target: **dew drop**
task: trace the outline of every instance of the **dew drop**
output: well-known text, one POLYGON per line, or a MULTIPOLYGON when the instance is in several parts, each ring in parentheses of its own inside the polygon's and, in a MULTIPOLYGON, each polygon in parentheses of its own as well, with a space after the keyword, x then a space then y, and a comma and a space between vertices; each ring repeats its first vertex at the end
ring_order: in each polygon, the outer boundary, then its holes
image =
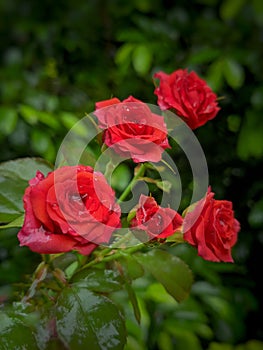
POLYGON ((80 201, 81 200, 81 196, 80 198, 79 194, 71 194, 70 197, 71 200, 74 201, 80 201))
POLYGON ((162 222, 162 218, 160 214, 157 214, 156 226, 160 226, 162 222))

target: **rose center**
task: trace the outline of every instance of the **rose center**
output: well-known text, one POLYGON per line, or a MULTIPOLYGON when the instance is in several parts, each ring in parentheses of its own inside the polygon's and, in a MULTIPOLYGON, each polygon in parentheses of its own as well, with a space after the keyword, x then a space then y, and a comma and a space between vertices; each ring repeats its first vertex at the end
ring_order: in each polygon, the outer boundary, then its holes
POLYGON ((84 202, 89 198, 87 197, 89 197, 87 193, 81 194, 81 195, 77 193, 73 193, 69 195, 69 197, 70 201, 77 202, 77 203, 84 202))

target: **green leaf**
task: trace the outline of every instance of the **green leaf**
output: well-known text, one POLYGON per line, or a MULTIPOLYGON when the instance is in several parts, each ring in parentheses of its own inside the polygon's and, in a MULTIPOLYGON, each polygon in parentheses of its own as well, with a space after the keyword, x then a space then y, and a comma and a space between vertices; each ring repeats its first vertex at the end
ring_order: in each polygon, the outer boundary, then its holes
POLYGON ((74 129, 74 134, 76 134, 76 137, 86 137, 87 135, 86 125, 82 122, 80 120, 78 117, 71 113, 63 111, 63 112, 60 113, 60 118, 63 125, 69 130, 71 130, 72 133, 74 129), (73 129, 73 130, 70 129, 74 128, 73 129))
POLYGON ((56 318, 57 332, 59 337, 67 348, 76 350, 80 349, 105 350, 119 350, 123 349, 126 339, 126 334, 124 320, 118 309, 112 301, 106 297, 101 295, 97 295, 91 292, 87 289, 81 286, 74 285, 70 288, 64 289, 58 299, 57 303, 56 318))
POLYGON ((102 293, 109 293, 122 289, 121 278, 118 272, 113 270, 107 269, 102 270, 93 268, 95 269, 87 269, 75 274, 73 278, 72 277, 72 282, 87 288, 92 291, 102 293))
POLYGON ((223 84, 223 77, 224 63, 222 59, 220 58, 219 58, 211 64, 208 69, 206 80, 208 84, 212 89, 212 90, 216 91, 220 90, 223 84))
POLYGON ((60 124, 53 114, 44 111, 40 111, 28 105, 21 105, 19 110, 21 114, 25 121, 32 125, 36 125, 39 122, 43 122, 41 123, 45 124, 53 129, 58 129, 61 127, 60 124))
POLYGON ((0 229, 5 229, 17 227, 22 227, 24 220, 24 215, 22 215, 18 217, 12 221, 8 224, 4 225, 0 225, 0 229))
POLYGON ((210 343, 208 350, 234 350, 234 348, 231 344, 221 343, 217 343, 214 342, 210 343))
POLYGON ((118 262, 120 263, 122 271, 122 276, 125 287, 128 294, 129 299, 133 308, 134 315, 138 323, 140 324, 141 318, 141 312, 139 306, 138 300, 135 292, 131 285, 132 281, 133 280, 143 276, 144 275, 144 271, 142 267, 133 256, 129 255, 124 252, 122 257, 120 258, 118 262))
MULTIPOLYGON (((258 340, 254 340, 254 339, 249 341, 245 344, 246 348, 244 349, 249 350, 262 350, 263 348, 263 342, 258 340)), ((238 350, 237 348, 236 350, 238 350)))
POLYGON ((141 277, 144 275, 144 271, 142 266, 138 262, 132 255, 126 254, 123 251, 123 255, 119 260, 119 261, 123 269, 123 270, 125 277, 131 280, 133 280, 141 277))
POLYGON ((67 112, 61 112, 60 114, 60 118, 63 124, 67 129, 71 129, 73 126, 79 122, 79 118, 77 118, 74 114, 67 112))
POLYGON ((240 88, 242 85, 244 81, 245 76, 243 68, 239 63, 232 59, 226 58, 228 59, 224 59, 224 66, 223 68, 224 76, 228 84, 234 89, 240 88))
POLYGON ((22 158, 20 159, 14 160, 6 162, 0 164, 0 223, 10 223, 22 216, 24 212, 22 199, 29 180, 35 176, 37 169, 46 174, 51 171, 51 167, 49 163, 42 159, 38 158, 22 158))
POLYGON ((69 253, 64 253, 58 256, 52 260, 52 264, 54 268, 58 268, 59 269, 64 270, 68 267, 73 263, 78 261, 78 259, 77 255, 71 252, 67 252, 69 253))
POLYGON ((56 327, 55 318, 54 314, 55 308, 50 305, 44 305, 46 306, 39 310, 39 317, 38 321, 36 325, 35 335, 39 349, 42 350, 65 350, 67 349, 61 341, 60 339, 56 338, 56 327))
POLYGON ((125 164, 122 163, 115 168, 111 175, 111 186, 115 189, 121 191, 121 192, 125 190, 131 180, 131 173, 129 167, 125 164))
POLYGON ((125 287, 128 294, 128 296, 133 308, 134 315, 138 323, 140 324, 141 318, 141 314, 139 306, 137 297, 135 292, 130 283, 126 279, 125 283, 125 287))
POLYGON ((201 64, 205 63, 212 62, 219 57, 220 53, 222 53, 218 49, 210 47, 200 48, 197 52, 193 52, 189 59, 188 64, 188 65, 197 64, 201 64))
POLYGON ((70 279, 72 277, 79 266, 79 262, 77 261, 75 261, 69 265, 65 270, 65 274, 68 279, 70 279))
POLYGON ((263 24, 263 5, 262 0, 252 0, 252 6, 254 7, 254 11, 255 19, 256 17, 258 23, 261 25, 263 24))
POLYGON ((249 211, 248 220, 250 225, 255 228, 259 228, 262 227, 263 223, 263 198, 260 199, 260 200, 255 203, 254 204, 252 207, 250 213, 249 211))
POLYGON ((176 342, 176 349, 181 350, 189 349, 194 350, 202 350, 202 348, 199 340, 197 336, 193 333, 187 329, 181 329, 169 327, 166 327, 166 331, 172 335, 175 338, 176 342))
POLYGON ((42 153, 46 152, 50 145, 51 141, 49 135, 44 131, 36 129, 33 129, 31 135, 31 141, 33 150, 38 153, 42 153))
POLYGON ((158 281, 164 286, 168 293, 174 297, 176 301, 180 302, 184 300, 189 294, 191 286, 193 281, 193 277, 191 272, 188 266, 180 259, 174 256, 163 250, 154 249, 149 252, 145 254, 137 254, 133 256, 142 264, 146 271, 150 272, 156 279, 158 281))
POLYGON ((137 338, 133 335, 128 334, 127 341, 127 343, 125 347, 125 350, 147 350, 145 346, 141 344, 137 338))
POLYGON ((171 337, 168 333, 164 332, 160 332, 158 335, 158 345, 160 350, 172 350, 174 349, 171 337))
POLYGON ((149 48, 144 45, 138 45, 134 50, 133 52, 132 61, 135 71, 140 75, 144 75, 148 73, 150 69, 152 62, 152 53, 149 48))
POLYGON ((1 132, 5 135, 10 135, 14 130, 16 126, 18 117, 15 109, 10 107, 1 106, 0 109, 0 132, 1 132))
POLYGON ((115 61, 117 65, 121 66, 129 64, 131 59, 131 54, 134 48, 134 44, 128 43, 126 43, 120 47, 117 52, 115 56, 115 61))
POLYGON ((241 9, 243 6, 245 2, 245 0, 224 0, 220 8, 220 12, 221 16, 224 20, 229 20, 235 17, 241 9))
POLYGON ((38 124, 36 123, 38 122, 37 111, 35 109, 29 106, 25 105, 21 105, 20 108, 20 112, 25 121, 32 125, 38 124))
POLYGON ((20 350, 29 349, 29 347, 33 350, 38 349, 36 342, 31 329, 27 327, 17 318, 13 316, 10 316, 0 310, 0 350, 8 350, 13 349, 20 350))
POLYGON ((167 294, 167 292, 162 284, 158 282, 156 282, 150 284, 145 291, 144 297, 146 301, 148 299, 153 301, 157 304, 159 304, 163 303, 173 308, 177 306, 178 304, 177 302, 171 295, 167 294))
POLYGON ((230 114, 227 118, 228 129, 233 132, 237 132, 239 130, 241 122, 241 120, 240 116, 233 114, 231 116, 230 114))
POLYGON ((244 123, 243 121, 242 126, 239 136, 237 146, 237 153, 239 157, 243 160, 247 160, 251 157, 260 158, 263 156, 263 140, 262 136, 263 132, 263 125, 261 112, 257 112, 253 110, 246 112, 244 123))

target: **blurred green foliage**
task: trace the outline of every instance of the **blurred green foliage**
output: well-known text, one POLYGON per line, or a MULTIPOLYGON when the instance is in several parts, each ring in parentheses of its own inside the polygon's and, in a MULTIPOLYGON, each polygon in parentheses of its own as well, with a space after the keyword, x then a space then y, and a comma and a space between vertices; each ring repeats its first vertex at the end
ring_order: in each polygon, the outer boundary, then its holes
MULTIPOLYGON (((218 199, 228 199, 233 201, 236 214, 242 228, 234 252, 235 264, 217 264, 206 262, 196 256, 196 251, 185 245, 169 248, 176 254, 186 260, 193 269, 195 280, 191 296, 185 303, 178 304, 156 283, 149 284, 145 278, 138 279, 135 284, 143 317, 140 326, 136 323, 129 304, 120 302, 126 297, 120 292, 116 293, 117 300, 127 309, 128 349, 253 350, 263 349, 262 298, 261 273, 263 241, 263 189, 261 163, 263 152, 263 2, 259 0, 215 0, 165 1, 135 0, 128 1, 114 0, 77 0, 55 1, 12 0, 0 2, 0 133, 1 161, 27 156, 40 156, 54 163, 61 140, 70 128, 87 113, 93 111, 95 102, 115 96, 122 99, 132 95, 146 102, 155 104, 153 74, 160 69, 168 73, 181 67, 194 70, 206 80, 219 96, 221 109, 216 119, 197 130, 196 134, 206 154, 212 187, 218 199)), ((0 300, 12 295, 13 282, 20 282, 27 273, 31 273, 38 257, 18 245, 15 228, 0 232, 0 300)), ((129 170, 125 166, 117 171, 129 178, 129 170)), ((126 181, 117 185, 121 191, 126 181)))

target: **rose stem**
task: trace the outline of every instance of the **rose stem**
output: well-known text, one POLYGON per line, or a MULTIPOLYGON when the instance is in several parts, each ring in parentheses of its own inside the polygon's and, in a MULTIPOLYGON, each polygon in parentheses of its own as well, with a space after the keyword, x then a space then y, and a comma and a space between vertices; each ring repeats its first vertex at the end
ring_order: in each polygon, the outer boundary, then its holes
MULTIPOLYGON (((108 262, 114 260, 115 260, 123 256, 123 254, 122 250, 118 252, 111 255, 102 257, 100 256, 95 259, 91 261, 80 269, 77 272, 81 271, 98 263, 108 262)), ((139 245, 129 248, 125 249, 125 253, 131 254, 142 249, 142 248, 146 246, 143 244, 139 244, 139 245)), ((107 250, 109 249, 104 249, 107 250)))
POLYGON ((133 178, 124 191, 119 198, 117 202, 118 203, 122 202, 127 196, 131 191, 133 187, 140 177, 144 174, 145 170, 146 169, 145 164, 142 163, 137 173, 133 178))

